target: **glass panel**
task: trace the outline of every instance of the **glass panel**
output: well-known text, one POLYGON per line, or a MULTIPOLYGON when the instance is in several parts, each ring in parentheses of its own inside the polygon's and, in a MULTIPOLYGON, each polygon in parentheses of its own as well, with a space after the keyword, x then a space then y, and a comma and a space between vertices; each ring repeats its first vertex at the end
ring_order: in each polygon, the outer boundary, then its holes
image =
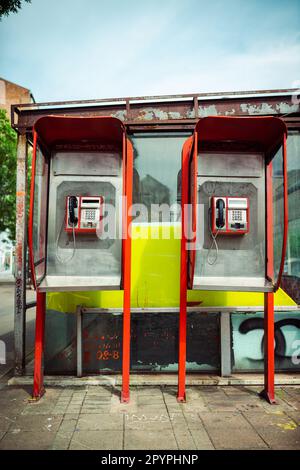
POLYGON ((283 181, 283 165, 282 146, 273 159, 272 163, 273 171, 272 175, 273 197, 273 232, 274 254, 274 281, 277 281, 281 261, 282 249, 283 238, 284 224, 284 216, 283 212, 284 208, 283 201, 284 194, 283 181))
POLYGON ((36 278, 37 282, 42 278, 45 273, 45 268, 46 264, 45 260, 46 254, 46 237, 47 215, 48 184, 48 162, 39 148, 37 148, 36 160, 35 179, 34 204, 33 227, 33 248, 35 268, 36 278))
POLYGON ((291 297, 300 305, 300 207, 299 203, 300 197, 300 133, 295 131, 294 131, 289 134, 287 142, 288 177, 289 220, 288 245, 284 268, 284 272, 282 282, 282 286, 291 297))
POLYGON ((132 137, 132 141, 134 148, 134 186, 133 203, 144 204, 145 210, 139 216, 139 222, 170 222, 178 220, 180 213, 176 207, 171 205, 181 204, 177 199, 178 188, 177 187, 178 175, 181 168, 181 157, 182 147, 189 133, 164 133, 152 134, 136 134, 132 137), (171 209, 163 213, 158 214, 157 210, 153 206, 151 214, 151 205, 162 205, 167 204, 171 209))

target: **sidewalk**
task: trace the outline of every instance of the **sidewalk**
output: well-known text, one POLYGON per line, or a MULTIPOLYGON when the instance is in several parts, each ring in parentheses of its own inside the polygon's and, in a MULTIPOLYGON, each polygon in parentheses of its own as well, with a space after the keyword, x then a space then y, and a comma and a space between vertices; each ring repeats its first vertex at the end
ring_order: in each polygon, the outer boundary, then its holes
POLYGON ((187 392, 187 404, 178 404, 174 387, 132 387, 130 405, 121 404, 119 400, 120 388, 107 385, 66 388, 48 388, 45 396, 38 403, 28 403, 31 388, 4 386, 0 391, 0 449, 94 449, 98 450, 141 449, 153 450, 238 449, 300 449, 300 387, 277 387, 278 405, 271 406, 257 396, 258 387, 242 386, 212 387, 188 387, 187 392))

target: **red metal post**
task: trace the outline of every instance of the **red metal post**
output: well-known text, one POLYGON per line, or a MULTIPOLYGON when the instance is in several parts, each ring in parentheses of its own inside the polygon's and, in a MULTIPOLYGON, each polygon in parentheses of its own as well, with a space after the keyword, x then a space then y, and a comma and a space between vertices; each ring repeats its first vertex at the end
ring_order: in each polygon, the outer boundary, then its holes
POLYGON ((125 235, 124 244, 124 284, 123 313, 123 346, 122 369, 122 384, 121 401, 125 403, 129 403, 130 395, 129 385, 130 381, 130 339, 131 317, 130 313, 131 301, 131 223, 132 219, 131 215, 133 174, 133 149, 131 144, 126 138, 126 153, 127 157, 123 164, 125 175, 123 180, 125 185, 124 216, 125 235))
POLYGON ((46 294, 41 292, 37 291, 36 321, 35 332, 35 341, 34 364, 34 374, 33 397, 34 399, 38 399, 42 397, 45 392, 44 386, 43 367, 44 340, 45 336, 45 321, 46 299, 46 294))
POLYGON ((185 390, 186 374, 186 347, 187 325, 187 246, 188 240, 187 231, 188 223, 187 216, 189 185, 189 155, 192 139, 190 138, 184 144, 182 153, 181 192, 181 216, 182 220, 181 247, 181 259, 180 282, 180 302, 179 325, 179 347, 178 370, 178 385, 177 400, 180 402, 184 402, 186 398, 185 390))
POLYGON ((275 370, 274 347, 274 292, 270 293, 265 293, 264 296, 264 364, 264 389, 261 394, 270 404, 275 404, 275 393, 274 378, 275 370))
MULTIPOLYGON (((264 293, 264 389, 261 393, 261 396, 267 400, 271 404, 275 404, 275 398, 274 377, 275 373, 274 342, 274 293, 264 293)), ((266 168, 266 243, 267 265, 267 276, 270 280, 274 280, 274 263, 273 240, 273 195, 272 172, 272 163, 269 163, 266 168)))

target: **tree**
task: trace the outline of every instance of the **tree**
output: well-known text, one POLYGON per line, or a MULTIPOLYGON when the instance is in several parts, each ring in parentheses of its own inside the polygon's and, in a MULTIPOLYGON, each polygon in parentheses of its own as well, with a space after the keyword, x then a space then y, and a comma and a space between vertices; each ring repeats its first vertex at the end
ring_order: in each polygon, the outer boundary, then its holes
MULTIPOLYGON (((3 16, 7 16, 11 13, 17 13, 19 9, 20 9, 22 4, 22 0, 0 0, 0 21, 3 16)), ((31 3, 31 0, 24 0, 28 3, 31 3)))
POLYGON ((15 237, 15 221, 16 199, 16 164, 17 160, 16 156, 17 152, 17 136, 15 131, 11 128, 10 123, 5 110, 0 109, 0 232, 8 230, 9 238, 14 239, 15 237))

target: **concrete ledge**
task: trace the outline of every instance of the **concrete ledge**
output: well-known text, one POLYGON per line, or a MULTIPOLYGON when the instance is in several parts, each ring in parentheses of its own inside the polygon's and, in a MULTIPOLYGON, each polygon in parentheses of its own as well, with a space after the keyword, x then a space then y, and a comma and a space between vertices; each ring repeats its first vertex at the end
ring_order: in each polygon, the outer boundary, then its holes
MULTIPOLYGON (((230 386, 234 385, 247 386, 259 386, 263 385, 264 379, 263 374, 235 374, 229 377, 221 377, 213 375, 191 374, 187 375, 186 386, 230 386)), ((107 375, 103 376, 76 377, 72 376, 44 376, 44 382, 46 386, 61 387, 76 387, 92 385, 101 385, 120 386, 122 382, 122 375, 107 375)), ((159 374, 152 375, 132 374, 130 377, 130 386, 177 386, 177 375, 159 374)), ((288 385, 300 385, 300 373, 292 374, 276 374, 275 379, 275 385, 279 386, 288 385)), ((31 385, 33 382, 33 376, 15 376, 8 380, 8 385, 12 386, 21 385, 31 385)))

